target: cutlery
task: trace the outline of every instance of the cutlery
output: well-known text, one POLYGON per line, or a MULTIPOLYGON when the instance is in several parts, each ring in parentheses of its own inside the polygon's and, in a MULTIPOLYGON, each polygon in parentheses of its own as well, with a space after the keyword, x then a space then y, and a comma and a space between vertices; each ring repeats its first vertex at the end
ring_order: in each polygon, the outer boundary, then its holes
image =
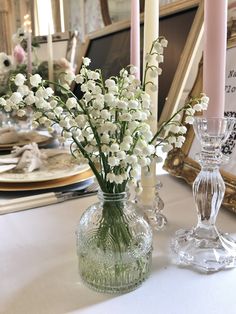
POLYGON ((6 155, 4 156, 0 156, 0 173, 8 171, 13 169, 16 168, 17 164, 17 163, 19 160, 19 158, 17 157, 11 157, 11 155, 6 155))
POLYGON ((6 164, 4 165, 0 165, 0 173, 3 173, 7 171, 12 170, 15 168, 16 168, 16 164, 6 164))
POLYGON ((5 156, 0 157, 0 164, 15 164, 19 161, 19 157, 7 157, 12 155, 7 155, 5 156))
POLYGON ((25 210, 34 208, 63 202, 69 200, 86 197, 91 196, 97 194, 98 184, 94 183, 89 186, 83 190, 76 191, 54 192, 43 193, 41 194, 23 197, 16 198, 11 200, 5 200, 2 202, 0 202, 0 214, 6 214, 25 210))

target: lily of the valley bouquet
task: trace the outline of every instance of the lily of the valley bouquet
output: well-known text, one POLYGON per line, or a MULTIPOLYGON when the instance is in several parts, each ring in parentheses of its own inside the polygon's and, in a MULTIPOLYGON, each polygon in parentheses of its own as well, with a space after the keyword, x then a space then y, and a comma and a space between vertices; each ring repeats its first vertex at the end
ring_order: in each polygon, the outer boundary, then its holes
MULTIPOLYGON (((185 139, 186 128, 185 123, 192 123, 194 112, 207 109, 208 98, 204 95, 199 98, 192 99, 175 113, 170 119, 162 124, 156 134, 152 134, 148 121, 151 115, 152 106, 157 104, 150 104, 150 97, 141 82, 135 78, 135 67, 129 66, 121 70, 118 76, 104 80, 100 69, 93 71, 89 69, 90 60, 83 57, 83 64, 79 74, 75 76, 71 71, 63 76, 64 83, 62 85, 55 83, 67 99, 62 99, 55 95, 48 81, 42 79, 39 74, 32 75, 28 82, 24 75, 18 74, 11 79, 12 92, 0 98, 0 108, 6 112, 15 111, 19 117, 25 116, 28 108, 33 108, 34 114, 33 126, 37 127, 39 124, 47 128, 50 133, 54 131, 53 127, 56 123, 62 128, 61 139, 72 139, 71 151, 79 163, 88 163, 93 171, 102 190, 109 193, 125 191, 128 183, 136 184, 137 176, 142 168, 148 169, 152 159, 157 157, 156 152, 157 146, 161 145, 164 152, 168 152, 175 147, 181 147, 185 139), (83 97, 79 100, 69 88, 73 81, 80 85, 83 97), (168 131, 164 139, 160 142, 155 141, 163 131, 168 131), (185 113, 185 120, 182 122, 180 112, 185 113)), ((163 38, 159 38, 154 43, 151 51, 147 58, 146 71, 152 71, 154 76, 161 72, 159 67, 157 68, 152 65, 152 58, 163 60, 162 51, 168 42, 163 38)), ((150 82, 145 81, 145 88, 150 82)))
MULTIPOLYGON (((148 275, 150 268, 151 244, 147 230, 141 219, 132 220, 136 216, 132 213, 125 214, 124 205, 119 196, 125 192, 128 185, 132 184, 136 186, 136 192, 140 191, 141 187, 138 179, 141 169, 148 170, 152 160, 158 158, 156 151, 158 145, 162 146, 163 151, 167 152, 173 148, 182 146, 187 129, 184 124, 193 122, 194 113, 207 107, 208 98, 203 94, 200 98, 192 99, 175 113, 170 119, 162 124, 156 134, 152 134, 148 121, 152 114, 152 107, 158 104, 150 104, 150 96, 144 89, 153 82, 140 83, 134 76, 136 69, 132 66, 121 69, 119 75, 104 80, 100 68, 94 71, 89 69, 90 60, 83 57, 83 65, 78 75, 67 73, 64 77, 66 84, 57 84, 65 98, 55 96, 49 82, 44 80, 37 74, 32 75, 27 82, 25 75, 19 74, 12 78, 11 84, 14 91, 0 99, 0 107, 7 112, 15 111, 18 116, 24 116, 29 108, 33 108, 34 114, 34 126, 42 125, 52 132, 55 124, 61 127, 61 140, 71 140, 70 150, 72 154, 80 164, 88 163, 92 170, 102 191, 105 195, 105 201, 101 208, 101 216, 93 209, 89 210, 98 221, 89 224, 92 220, 86 213, 82 220, 82 226, 78 234, 80 266, 80 270, 83 280, 96 289, 102 291, 113 292, 130 290, 139 285, 148 275), (83 94, 81 99, 77 98, 69 88, 72 82, 78 83, 83 94), (157 141, 160 134, 166 134, 162 141, 157 141), (113 200, 109 195, 120 195, 113 200), (185 118, 180 117, 184 113, 185 118)), ((154 77, 162 72, 159 67, 153 66, 152 60, 156 57, 159 62, 163 61, 163 49, 168 44, 164 38, 159 38, 153 43, 152 48, 146 59, 146 72, 151 71, 154 77)))

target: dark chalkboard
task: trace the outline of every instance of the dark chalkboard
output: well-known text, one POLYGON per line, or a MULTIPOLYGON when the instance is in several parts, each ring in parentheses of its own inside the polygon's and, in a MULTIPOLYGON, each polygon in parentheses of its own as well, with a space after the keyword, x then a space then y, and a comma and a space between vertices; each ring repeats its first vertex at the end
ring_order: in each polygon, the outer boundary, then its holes
MULTIPOLYGON (((194 6, 194 7, 172 14, 160 17, 160 29, 159 34, 165 36, 168 41, 168 46, 165 50, 164 57, 164 63, 160 65, 163 69, 162 75, 159 78, 158 111, 160 117, 174 77, 183 50, 196 14, 199 6, 194 6)), ((98 68, 101 68, 105 78, 118 74, 121 69, 130 63, 130 26, 128 25, 127 27, 98 37, 94 36, 90 40, 86 51, 85 56, 90 58, 92 61, 89 67, 94 70, 98 68)), ((141 29, 140 33, 141 47, 143 47, 143 23, 141 23, 141 29)), ((79 86, 75 86, 74 92, 78 97, 80 94, 80 90, 79 86)), ((143 52, 141 49, 141 70, 142 68, 143 52)))

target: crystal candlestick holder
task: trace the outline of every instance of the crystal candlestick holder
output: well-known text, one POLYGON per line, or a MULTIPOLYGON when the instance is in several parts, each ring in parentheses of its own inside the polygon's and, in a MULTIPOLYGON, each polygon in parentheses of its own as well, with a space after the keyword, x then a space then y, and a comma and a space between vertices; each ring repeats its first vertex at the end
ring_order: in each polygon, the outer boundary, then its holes
POLYGON ((190 230, 181 230, 177 231, 175 237, 172 241, 172 248, 176 256, 179 264, 187 266, 191 266, 197 270, 205 272, 213 272, 236 266, 236 245, 232 239, 226 234, 220 233, 217 229, 215 223, 225 192, 225 184, 219 170, 220 165, 227 161, 227 157, 221 153, 222 144, 226 141, 234 127, 236 120, 233 118, 210 118, 196 117, 193 124, 194 130, 197 137, 201 144, 201 152, 197 154, 197 158, 201 166, 201 170, 193 184, 193 194, 197 211, 198 221, 197 226, 190 230))
POLYGON ((164 208, 164 203, 159 194, 160 189, 162 188, 162 184, 160 181, 156 180, 155 184, 154 184, 150 186, 146 186, 145 189, 144 193, 147 194, 145 198, 143 195, 136 195, 135 201, 143 213, 144 216, 154 231, 162 230, 167 223, 167 219, 163 212, 162 212, 164 208))

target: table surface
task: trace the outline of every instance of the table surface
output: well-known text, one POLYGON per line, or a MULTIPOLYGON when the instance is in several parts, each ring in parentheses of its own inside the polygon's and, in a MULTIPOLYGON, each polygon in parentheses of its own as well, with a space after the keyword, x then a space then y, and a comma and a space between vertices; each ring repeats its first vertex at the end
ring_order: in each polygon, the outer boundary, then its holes
MULTIPOLYGON (((232 314, 236 313, 235 293, 236 289, 236 270, 232 269, 208 275, 195 272, 190 269, 182 268, 175 265, 169 247, 170 240, 176 230, 180 228, 191 228, 196 222, 196 214, 192 197, 191 188, 182 181, 165 174, 160 177, 163 187, 160 194, 165 203, 164 213, 168 220, 167 228, 154 234, 153 268, 149 279, 135 291, 119 296, 105 295, 94 292, 83 285, 79 277, 75 243, 75 229, 81 214, 88 205, 96 201, 96 197, 92 197, 5 215, 0 216, 0 313, 9 314, 60 314, 64 313, 103 314, 137 314, 142 313, 155 314, 159 313, 168 314, 214 314, 232 314)), ((222 209, 218 215, 217 224, 221 230, 236 235, 236 215, 222 209)))

